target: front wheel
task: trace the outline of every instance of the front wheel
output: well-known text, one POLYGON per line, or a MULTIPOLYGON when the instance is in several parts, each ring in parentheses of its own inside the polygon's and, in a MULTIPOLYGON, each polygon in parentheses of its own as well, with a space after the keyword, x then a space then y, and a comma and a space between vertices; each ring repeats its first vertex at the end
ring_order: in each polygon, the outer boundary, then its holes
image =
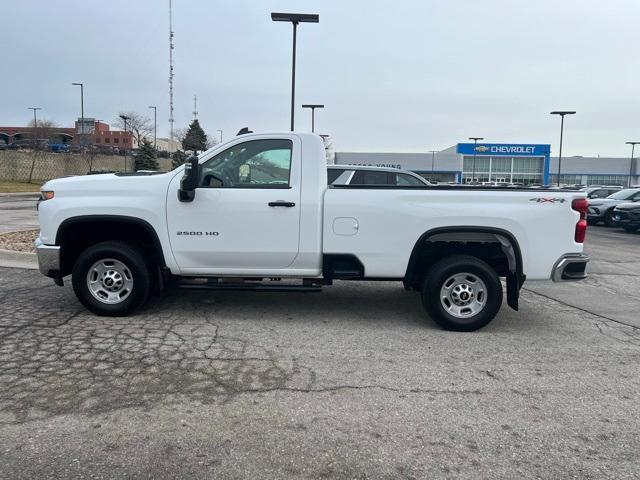
POLYGON ((608 227, 614 227, 616 226, 613 218, 614 213, 612 208, 605 213, 604 218, 604 224, 608 227))
POLYGON ((446 330, 461 331, 474 331, 487 325, 497 314, 501 307, 503 296, 502 284, 494 269, 485 262, 475 257, 464 255, 454 255, 442 259, 434 264, 427 272, 422 288, 422 301, 427 312, 434 321, 446 330))
POLYGON ((81 253, 74 265, 72 273, 72 283, 75 294, 81 303, 89 310, 97 315, 112 316, 121 316, 126 315, 146 302, 150 294, 152 281, 149 267, 143 253, 134 246, 123 242, 113 241, 108 241, 91 246, 81 253))

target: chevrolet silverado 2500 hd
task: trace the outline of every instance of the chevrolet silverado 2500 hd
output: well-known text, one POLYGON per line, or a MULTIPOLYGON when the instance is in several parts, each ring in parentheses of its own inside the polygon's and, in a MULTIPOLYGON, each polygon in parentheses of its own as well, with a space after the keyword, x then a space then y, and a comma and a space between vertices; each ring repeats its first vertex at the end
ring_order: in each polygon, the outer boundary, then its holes
POLYGON ((36 242, 40 271, 62 286, 64 277, 71 274, 73 288, 82 305, 98 315, 125 315, 144 304, 152 293, 176 283, 185 288, 316 291, 335 280, 378 280, 403 282, 406 289, 419 291, 429 316, 446 329, 469 331, 483 327, 495 317, 503 302, 502 276, 506 281, 507 303, 517 311, 519 290, 525 280, 575 280, 584 278, 588 258, 582 253, 586 226, 587 203, 584 192, 576 191, 422 185, 328 185, 324 146, 320 136, 304 133, 244 134, 217 146, 168 173, 107 174, 57 179, 43 184, 39 209, 40 234, 36 242))

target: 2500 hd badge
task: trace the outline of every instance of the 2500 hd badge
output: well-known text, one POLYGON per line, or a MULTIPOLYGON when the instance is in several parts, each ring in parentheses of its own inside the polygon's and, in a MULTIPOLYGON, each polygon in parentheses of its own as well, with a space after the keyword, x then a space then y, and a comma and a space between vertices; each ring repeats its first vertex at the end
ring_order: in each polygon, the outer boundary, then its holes
POLYGON ((219 236, 219 232, 213 231, 204 231, 206 232, 198 231, 178 231, 177 234, 179 236, 219 236))

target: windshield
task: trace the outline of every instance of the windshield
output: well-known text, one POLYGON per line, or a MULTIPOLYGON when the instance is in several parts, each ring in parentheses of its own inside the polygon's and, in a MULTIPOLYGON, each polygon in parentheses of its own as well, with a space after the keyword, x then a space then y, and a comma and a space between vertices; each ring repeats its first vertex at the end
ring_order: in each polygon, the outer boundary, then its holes
POLYGON ((626 189, 621 191, 620 191, 610 195, 607 197, 608 199, 625 200, 629 199, 639 192, 640 192, 640 190, 636 189, 626 189))

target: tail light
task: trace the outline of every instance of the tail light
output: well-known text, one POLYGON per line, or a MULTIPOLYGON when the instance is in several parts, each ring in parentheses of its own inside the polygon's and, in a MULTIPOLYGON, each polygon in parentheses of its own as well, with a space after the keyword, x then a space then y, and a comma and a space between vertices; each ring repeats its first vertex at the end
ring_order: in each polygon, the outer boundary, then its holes
POLYGON ((572 209, 580 213, 580 218, 576 225, 575 230, 575 242, 579 243, 583 243, 586 237, 587 223, 588 200, 585 198, 581 198, 579 199, 574 199, 572 202, 572 209))

